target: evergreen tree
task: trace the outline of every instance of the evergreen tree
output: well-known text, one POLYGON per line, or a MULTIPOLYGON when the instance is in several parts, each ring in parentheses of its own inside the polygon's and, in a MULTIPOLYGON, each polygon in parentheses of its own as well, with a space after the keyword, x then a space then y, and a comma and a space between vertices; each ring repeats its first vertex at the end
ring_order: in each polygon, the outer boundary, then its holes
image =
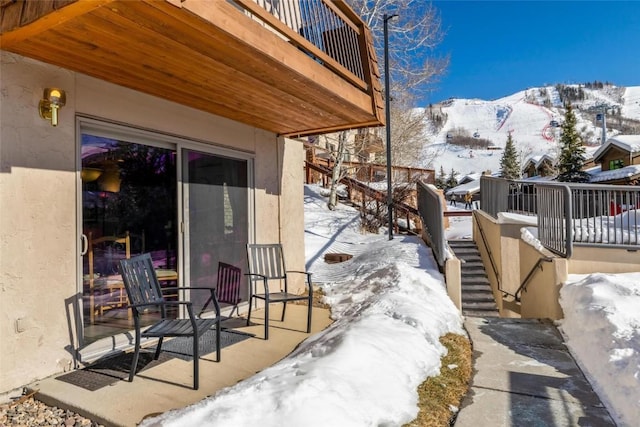
POLYGON ((451 172, 446 182, 446 189, 449 189, 457 186, 458 182, 456 176, 459 174, 452 168, 451 172))
POLYGON ((437 176, 435 180, 435 186, 440 189, 445 189, 446 187, 447 181, 447 177, 444 170, 443 166, 441 165, 439 174, 437 176))
POLYGON ((560 157, 558 163, 558 172, 559 170, 558 180, 564 182, 589 182, 589 175, 582 170, 585 163, 585 150, 580 136, 576 130, 576 126, 577 120, 570 103, 567 103, 564 122, 561 126, 561 131, 560 144, 561 148, 560 157))
POLYGON ((502 170, 502 177, 508 179, 519 179, 521 176, 521 171, 519 162, 517 154, 514 143, 512 138, 511 133, 509 133, 504 152, 502 157, 500 161, 500 165, 502 170))

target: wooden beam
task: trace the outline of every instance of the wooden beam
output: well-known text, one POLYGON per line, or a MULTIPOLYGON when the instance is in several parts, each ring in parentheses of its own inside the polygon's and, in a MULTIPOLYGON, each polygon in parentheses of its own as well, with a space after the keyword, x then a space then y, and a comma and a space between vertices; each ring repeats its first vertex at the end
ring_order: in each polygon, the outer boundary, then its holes
MULTIPOLYGON (((4 16, 3 18, 0 39, 0 45, 3 50, 10 50, 19 43, 32 38, 37 37, 47 31, 62 25, 71 20, 73 20, 94 10, 114 2, 115 0, 107 0, 75 1, 58 9, 50 12, 41 11, 41 17, 30 16, 35 19, 34 22, 22 22, 28 20, 20 15, 20 22, 18 26, 14 26, 10 23, 6 23, 7 27, 12 26, 12 28, 5 28, 4 16)), ((41 2, 35 1, 30 1, 26 3, 36 4, 41 2)), ((15 4, 16 7, 21 6, 21 2, 15 4)))

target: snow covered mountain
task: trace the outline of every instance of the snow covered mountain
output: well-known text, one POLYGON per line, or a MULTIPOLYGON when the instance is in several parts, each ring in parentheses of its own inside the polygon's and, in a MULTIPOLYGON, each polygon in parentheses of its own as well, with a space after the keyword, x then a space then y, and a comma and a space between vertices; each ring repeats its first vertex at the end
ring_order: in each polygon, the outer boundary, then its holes
POLYGON ((564 117, 561 99, 568 96, 576 96, 571 100, 578 122, 577 128, 588 146, 587 153, 593 153, 601 143, 602 133, 602 122, 597 120, 606 107, 607 138, 619 134, 640 134, 640 86, 622 87, 607 85, 597 88, 580 85, 567 85, 530 88, 500 99, 489 101, 474 99, 451 99, 424 109, 430 121, 431 132, 426 136, 429 142, 425 145, 420 166, 435 169, 437 174, 442 166, 447 176, 454 170, 459 173, 458 177, 485 171, 498 172, 504 146, 510 132, 520 156, 521 165, 532 156, 550 155, 555 158, 559 151, 560 124, 564 117))

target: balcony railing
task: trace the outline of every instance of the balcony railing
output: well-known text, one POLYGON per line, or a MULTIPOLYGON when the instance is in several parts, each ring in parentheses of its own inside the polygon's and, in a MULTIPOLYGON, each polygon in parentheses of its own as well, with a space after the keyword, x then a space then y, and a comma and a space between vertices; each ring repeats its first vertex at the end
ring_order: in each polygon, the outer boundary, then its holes
POLYGON ((341 74, 346 70, 353 81, 366 81, 368 70, 364 69, 361 46, 366 46, 363 23, 344 3, 322 0, 230 0, 254 19, 271 28, 292 43, 296 45, 319 62, 341 74))

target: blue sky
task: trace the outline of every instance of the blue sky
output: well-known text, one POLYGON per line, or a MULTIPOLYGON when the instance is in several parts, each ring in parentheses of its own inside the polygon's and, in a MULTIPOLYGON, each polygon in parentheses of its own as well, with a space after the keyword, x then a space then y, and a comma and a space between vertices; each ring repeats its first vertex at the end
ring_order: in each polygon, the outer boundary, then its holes
POLYGON ((435 53, 450 55, 450 65, 433 92, 424 98, 424 104, 439 102, 450 97, 493 100, 532 87, 558 83, 581 83, 594 80, 607 81, 620 86, 640 86, 640 1, 448 1, 433 1, 440 13, 446 36, 435 53))

